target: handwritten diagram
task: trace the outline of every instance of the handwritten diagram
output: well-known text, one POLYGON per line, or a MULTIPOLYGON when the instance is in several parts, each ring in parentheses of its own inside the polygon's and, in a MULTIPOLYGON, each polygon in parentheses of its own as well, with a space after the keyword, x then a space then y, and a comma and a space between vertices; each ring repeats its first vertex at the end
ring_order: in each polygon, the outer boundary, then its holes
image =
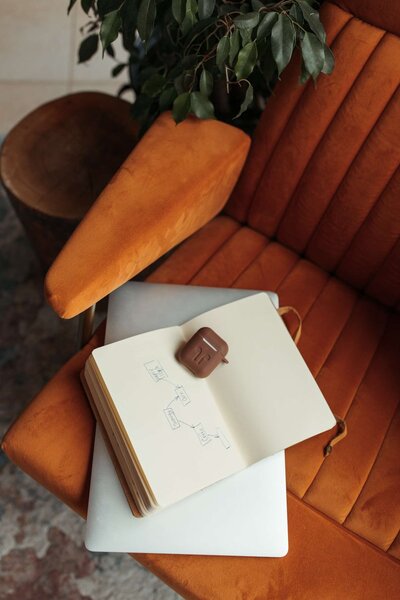
POLYGON ((230 443, 221 429, 217 427, 215 433, 209 433, 201 422, 192 424, 180 418, 182 411, 184 416, 184 408, 190 404, 191 400, 183 385, 175 383, 169 380, 167 372, 158 360, 152 360, 144 363, 144 367, 147 371, 153 382, 157 384, 163 382, 172 387, 171 394, 171 399, 163 410, 167 422, 172 430, 177 430, 183 426, 192 429, 199 443, 203 446, 207 445, 214 440, 218 440, 227 451, 230 447, 230 443))

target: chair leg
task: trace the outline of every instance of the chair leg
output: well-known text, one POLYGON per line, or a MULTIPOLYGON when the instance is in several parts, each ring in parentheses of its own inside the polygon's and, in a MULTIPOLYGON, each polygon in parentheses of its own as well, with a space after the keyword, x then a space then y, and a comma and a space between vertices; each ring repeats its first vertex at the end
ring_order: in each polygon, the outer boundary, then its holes
POLYGON ((81 314, 79 318, 79 347, 82 348, 90 339, 93 333, 94 327, 94 321, 96 308, 96 304, 94 304, 81 314))

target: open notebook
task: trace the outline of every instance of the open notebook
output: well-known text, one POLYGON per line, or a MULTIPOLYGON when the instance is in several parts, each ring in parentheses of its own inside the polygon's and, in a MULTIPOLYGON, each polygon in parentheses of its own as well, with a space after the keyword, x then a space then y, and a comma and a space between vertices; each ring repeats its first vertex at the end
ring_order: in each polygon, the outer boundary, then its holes
MULTIPOLYGON (((284 450, 262 460, 236 474, 206 488, 163 510, 157 511, 148 518, 134 518, 99 425, 97 423, 94 448, 85 539, 86 548, 96 552, 124 552, 253 556, 284 556, 288 550, 288 538, 284 450)), ((114 291, 109 298, 105 339, 108 344, 152 330, 181 324, 202 313, 240 298, 254 295, 257 291, 130 281, 114 291)), ((280 304, 276 294, 267 292, 276 308, 280 304)))
POLYGON ((261 293, 209 311, 178 327, 172 327, 139 335, 95 350, 85 366, 84 377, 94 408, 112 447, 130 504, 142 515, 169 505, 278 451, 333 426, 335 419, 268 296, 261 293), (202 326, 209 326, 229 343, 229 364, 220 366, 205 380, 196 378, 176 361, 175 355, 179 347, 202 326))

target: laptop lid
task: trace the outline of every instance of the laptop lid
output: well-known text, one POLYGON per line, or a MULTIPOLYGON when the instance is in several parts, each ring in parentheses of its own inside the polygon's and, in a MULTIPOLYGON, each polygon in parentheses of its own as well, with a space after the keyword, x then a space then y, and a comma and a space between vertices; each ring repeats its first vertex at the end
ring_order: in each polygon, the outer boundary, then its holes
MULTIPOLYGON (((133 517, 101 435, 97 427, 94 451, 85 544, 91 551, 254 556, 284 556, 288 549, 285 467, 284 451, 265 459, 237 474, 221 481, 168 508, 148 517, 137 519, 133 517)), ((254 293, 254 291, 134 282, 129 282, 110 295, 105 343, 110 343, 145 331, 180 324, 205 311, 254 293)), ((278 306, 277 294, 269 294, 274 304, 278 306)))

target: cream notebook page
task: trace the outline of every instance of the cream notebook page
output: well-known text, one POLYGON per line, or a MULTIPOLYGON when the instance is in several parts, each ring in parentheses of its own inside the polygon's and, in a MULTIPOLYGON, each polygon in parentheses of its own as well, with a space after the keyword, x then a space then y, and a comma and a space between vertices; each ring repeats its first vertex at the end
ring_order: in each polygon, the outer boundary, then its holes
POLYGON ((261 293, 209 311, 183 325, 142 334, 95 350, 93 356, 111 400, 119 414, 159 506, 167 506, 263 458, 333 426, 335 420, 320 391, 274 307, 266 294, 261 293), (207 379, 197 379, 174 359, 178 348, 202 326, 213 328, 229 344, 228 365, 220 365, 207 379))
POLYGON ((180 365, 174 357, 184 339, 181 327, 173 327, 136 336, 94 351, 93 355, 111 400, 116 408, 158 504, 163 507, 173 503, 244 468, 246 464, 239 448, 225 422, 206 380, 198 379, 180 365))
POLYGON ((218 402, 219 407, 243 454, 247 463, 253 463, 334 426, 336 421, 319 388, 276 310, 267 294, 261 293, 237 301, 194 318, 181 327, 187 340, 205 323, 229 343, 229 365, 216 369, 208 378, 208 383, 218 402))

